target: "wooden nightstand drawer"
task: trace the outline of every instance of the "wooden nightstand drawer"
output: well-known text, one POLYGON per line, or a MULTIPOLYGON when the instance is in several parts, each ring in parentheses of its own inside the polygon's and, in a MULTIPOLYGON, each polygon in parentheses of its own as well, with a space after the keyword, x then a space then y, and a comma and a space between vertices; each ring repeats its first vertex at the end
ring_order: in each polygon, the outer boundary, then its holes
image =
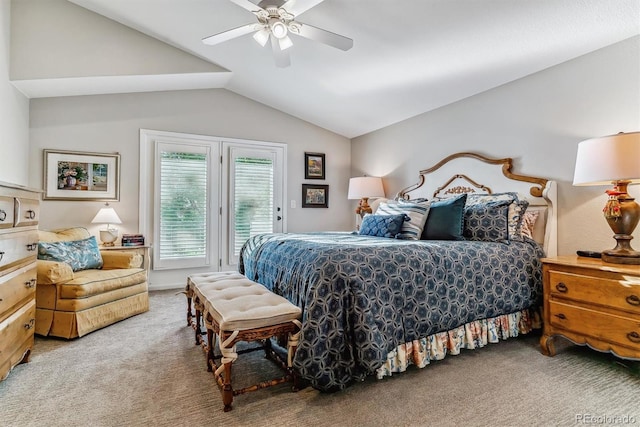
POLYGON ((550 301, 549 308, 549 319, 552 326, 574 332, 586 337, 591 337, 601 341, 606 341, 612 343, 638 351, 640 350, 640 318, 635 319, 607 314, 587 308, 550 301))
POLYGON ((551 299, 560 298, 588 302, 592 304, 623 310, 630 313, 640 315, 640 277, 626 276, 614 279, 561 272, 549 270, 550 294, 551 299))

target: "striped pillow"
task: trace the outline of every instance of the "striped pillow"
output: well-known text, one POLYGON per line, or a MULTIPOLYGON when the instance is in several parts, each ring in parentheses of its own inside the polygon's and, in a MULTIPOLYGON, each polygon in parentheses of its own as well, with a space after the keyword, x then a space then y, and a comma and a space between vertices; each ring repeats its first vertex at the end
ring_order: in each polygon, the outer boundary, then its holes
POLYGON ((399 239, 412 240, 419 240, 426 222, 430 206, 430 203, 416 203, 401 201, 393 202, 381 203, 377 209, 376 214, 389 215, 394 215, 405 214, 409 217, 409 221, 405 221, 400 232, 395 237, 399 239))

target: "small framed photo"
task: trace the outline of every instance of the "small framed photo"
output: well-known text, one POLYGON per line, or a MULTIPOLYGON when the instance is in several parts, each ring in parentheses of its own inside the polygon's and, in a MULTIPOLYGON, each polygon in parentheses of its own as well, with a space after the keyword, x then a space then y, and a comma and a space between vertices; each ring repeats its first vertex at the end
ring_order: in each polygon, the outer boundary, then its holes
POLYGON ((325 180, 325 153, 313 153, 305 152, 305 179, 316 179, 325 180))
POLYGON ((328 208, 329 190, 329 185, 324 185, 302 184, 302 208, 328 208))
POLYGON ((88 152, 60 151, 44 149, 44 181, 45 191, 43 199, 48 200, 60 200, 119 201, 120 154, 107 154, 88 152))

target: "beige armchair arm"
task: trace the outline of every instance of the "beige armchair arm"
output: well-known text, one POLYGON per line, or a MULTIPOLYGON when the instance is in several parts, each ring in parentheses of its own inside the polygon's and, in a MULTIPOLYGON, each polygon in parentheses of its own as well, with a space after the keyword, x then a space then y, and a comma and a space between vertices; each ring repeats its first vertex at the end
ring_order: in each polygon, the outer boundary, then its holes
POLYGON ((101 251, 101 255, 103 260, 103 265, 102 269, 106 270, 113 269, 141 268, 143 262, 143 258, 140 254, 128 251, 109 250, 111 251, 101 251))
POLYGON ((68 282, 74 278, 74 274, 70 265, 64 262, 43 260, 37 260, 37 284, 51 285, 68 282))

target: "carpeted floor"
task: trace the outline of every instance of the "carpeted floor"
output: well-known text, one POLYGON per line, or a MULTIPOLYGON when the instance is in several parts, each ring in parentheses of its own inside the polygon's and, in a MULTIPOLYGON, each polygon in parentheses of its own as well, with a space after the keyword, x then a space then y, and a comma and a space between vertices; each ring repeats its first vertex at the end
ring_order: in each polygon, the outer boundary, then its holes
MULTIPOLYGON (((224 414, 219 391, 205 365, 203 351, 194 345, 193 330, 186 326, 186 305, 184 296, 172 291, 151 292, 151 311, 72 341, 38 337, 29 363, 17 366, 0 386, 0 426, 224 426, 255 425, 308 426, 553 426, 593 424, 640 424, 640 362, 630 362, 558 340, 558 354, 553 359, 540 355, 537 336, 520 337, 439 361, 421 370, 415 369, 380 381, 373 379, 356 384, 342 392, 327 394, 308 388, 292 394, 287 384, 235 397, 233 411, 224 414)), ((241 357, 234 367, 239 386, 248 385, 253 380, 276 372, 272 364, 256 352, 241 357)))

